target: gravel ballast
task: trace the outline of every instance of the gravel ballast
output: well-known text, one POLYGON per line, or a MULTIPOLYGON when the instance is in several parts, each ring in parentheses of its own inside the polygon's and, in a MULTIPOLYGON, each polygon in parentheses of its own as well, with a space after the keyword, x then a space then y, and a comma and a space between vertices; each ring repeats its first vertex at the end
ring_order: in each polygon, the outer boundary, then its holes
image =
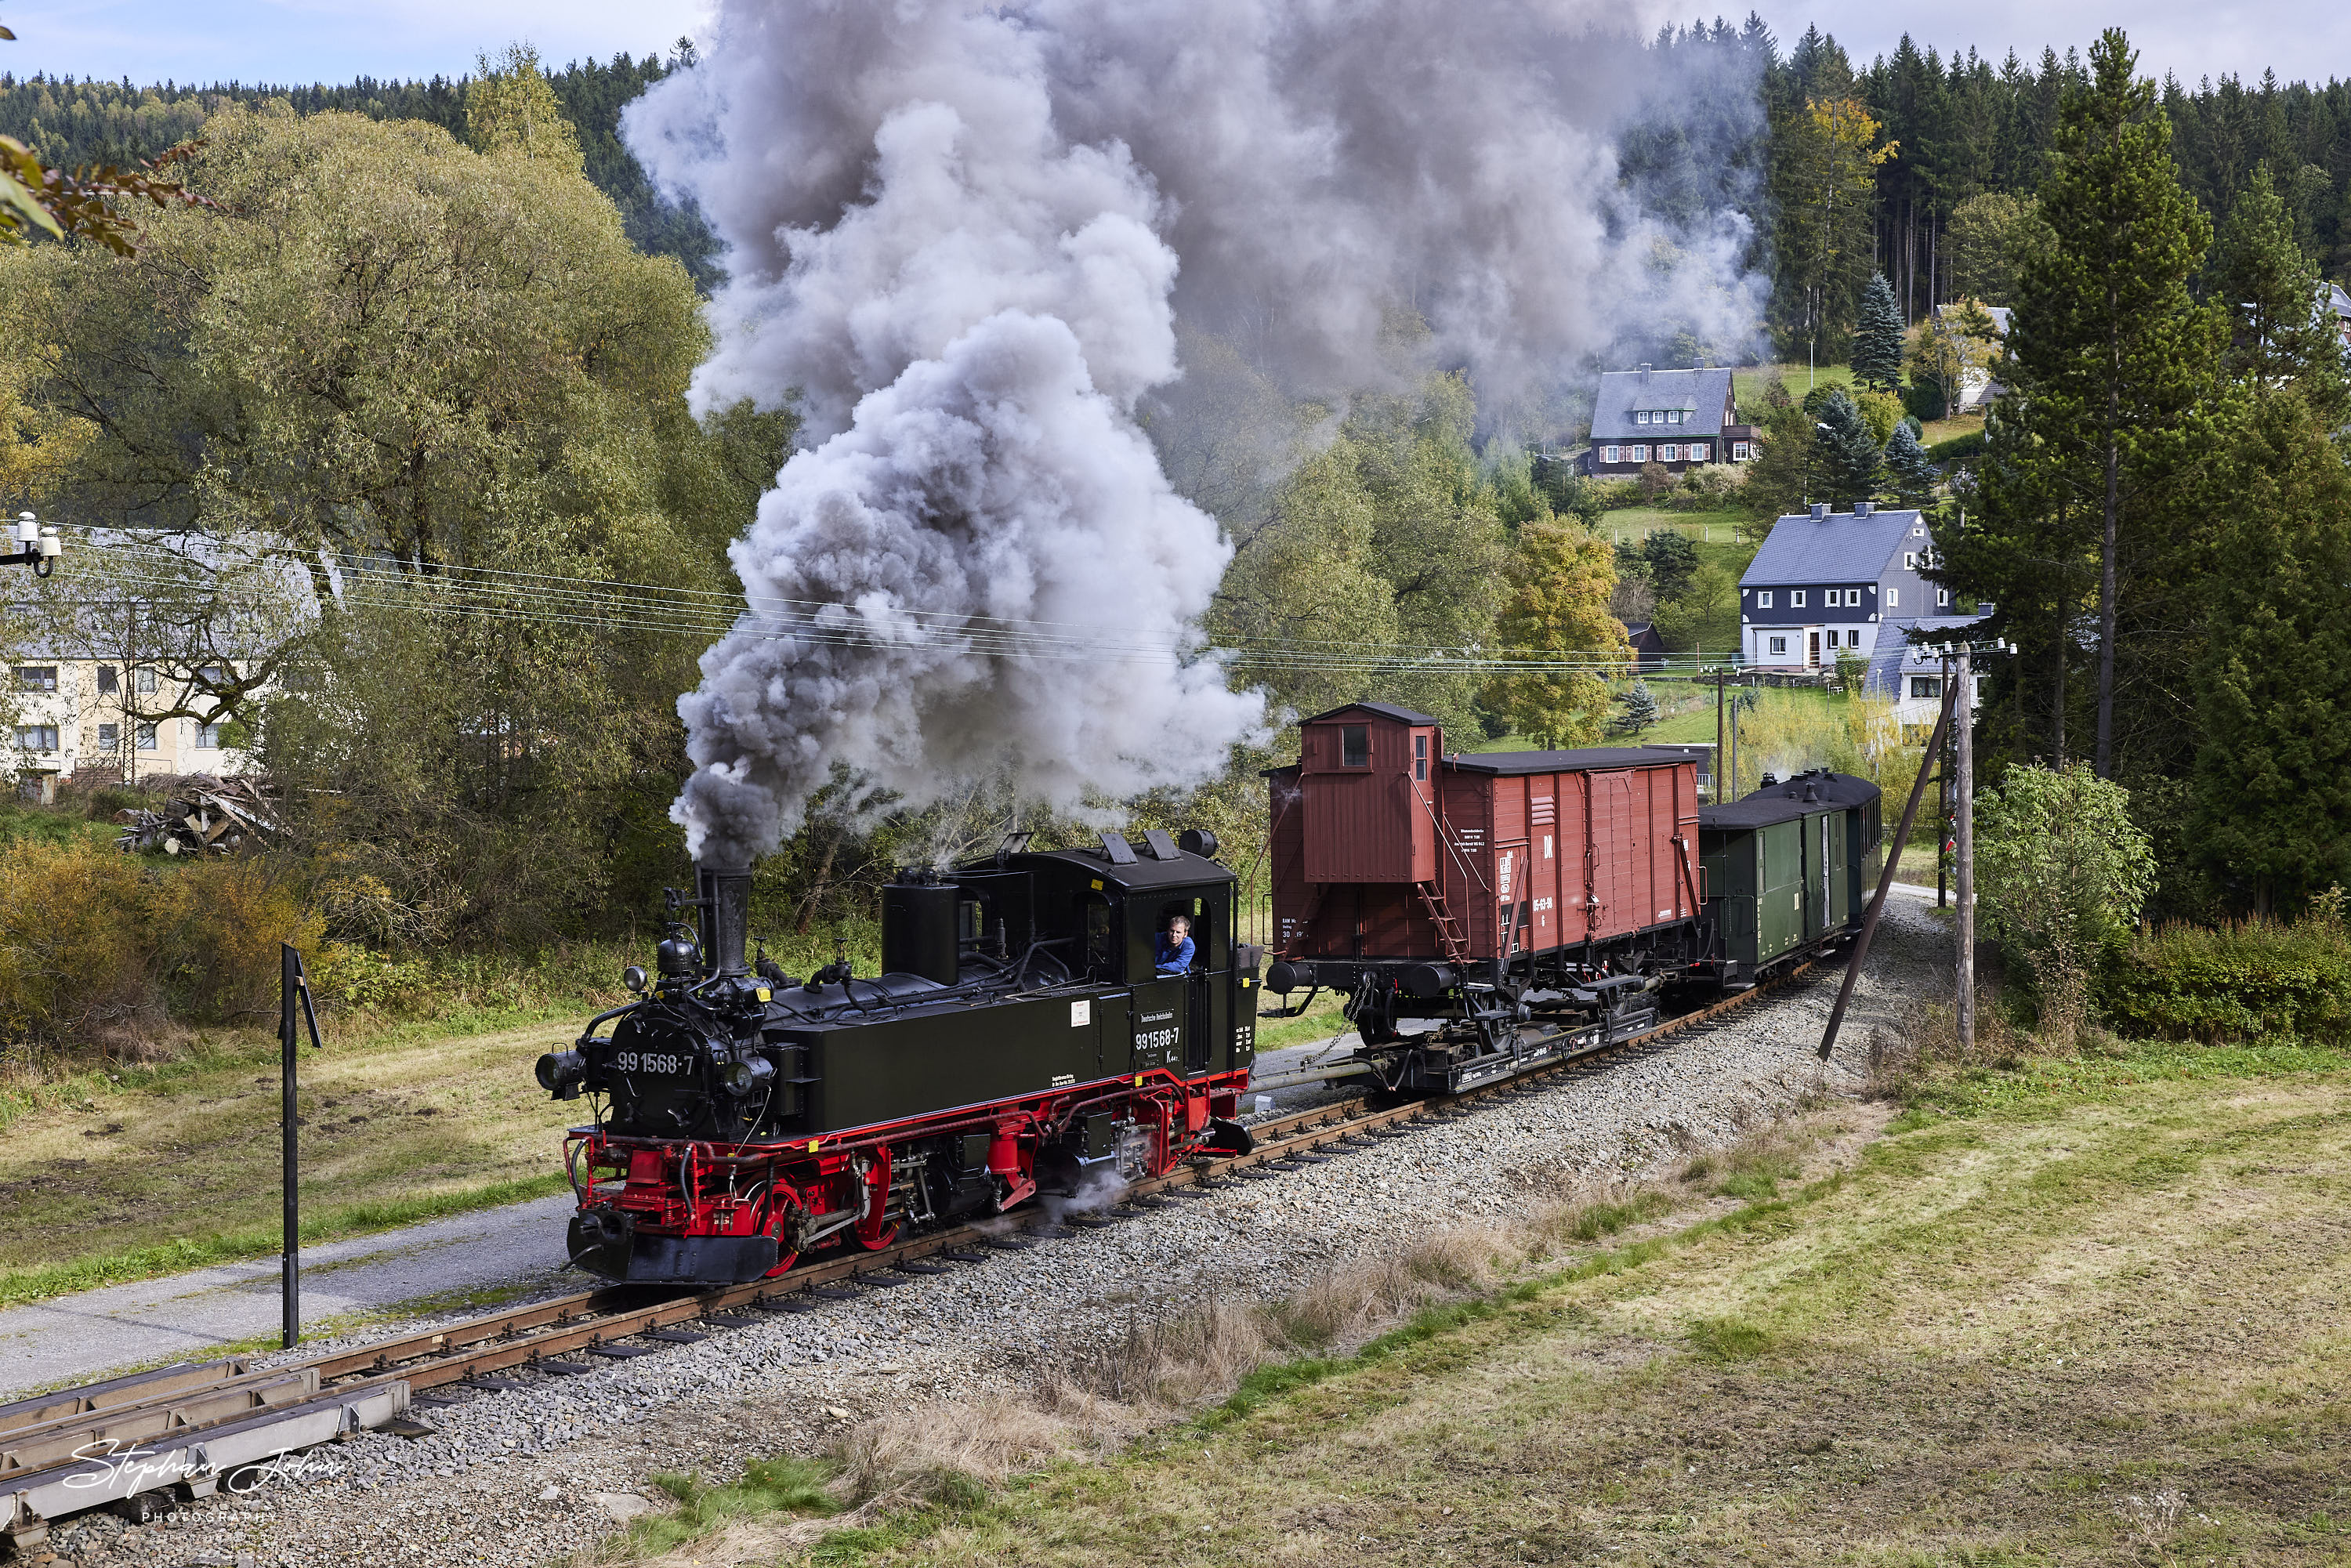
POLYGON ((722 1480, 760 1455, 817 1452, 859 1420, 907 1405, 1024 1385, 1040 1356, 1123 1335, 1134 1312, 1164 1313, 1207 1292, 1279 1297, 1337 1261, 1447 1227, 1520 1215, 1569 1186, 1636 1176, 1694 1148, 1724 1145, 1811 1095, 1855 1092, 1874 1026, 1896 1023, 1914 1000, 1949 990, 1949 932, 1931 909, 1893 899, 1833 1064, 1813 1055, 1842 974, 1836 969, 1654 1049, 1626 1052, 1549 1091, 1490 1097, 1476 1110, 1262 1182, 1246 1182, 904 1286, 759 1322, 566 1377, 515 1373, 528 1386, 417 1410, 438 1432, 414 1441, 371 1432, 287 1460, 286 1472, 245 1497, 206 1499, 141 1527, 98 1513, 66 1522, 51 1538, 58 1561, 77 1565, 286 1564, 314 1568, 407 1563, 526 1565, 563 1559, 661 1500, 651 1473, 684 1470, 722 1480))

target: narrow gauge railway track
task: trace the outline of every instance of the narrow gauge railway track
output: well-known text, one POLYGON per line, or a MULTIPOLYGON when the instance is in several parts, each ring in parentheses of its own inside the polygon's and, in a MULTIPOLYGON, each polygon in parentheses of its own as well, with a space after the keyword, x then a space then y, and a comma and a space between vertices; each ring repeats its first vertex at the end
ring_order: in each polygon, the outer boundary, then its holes
POLYGON ((1663 1046, 1675 1036, 1701 1030, 1750 1002, 1805 980, 1831 958, 1824 956, 1739 994, 1666 1020, 1649 1030, 1563 1053, 1535 1068, 1450 1095, 1382 1107, 1360 1094, 1257 1123, 1250 1154, 1200 1158, 1165 1176, 1130 1184, 1116 1204, 1129 1215, 1031 1212, 922 1235, 889 1248, 808 1263, 778 1277, 695 1293, 651 1286, 607 1285, 341 1352, 262 1370, 242 1356, 121 1377, 0 1406, 0 1540, 21 1550, 42 1542, 49 1520, 106 1503, 143 1518, 167 1490, 183 1499, 203 1496, 276 1455, 376 1427, 421 1437, 430 1431, 411 1415, 413 1394, 460 1385, 490 1391, 522 1386, 498 1375, 524 1369, 557 1375, 591 1371, 594 1358, 622 1359, 760 1321, 748 1313, 805 1312, 982 1260, 992 1250, 1022 1249, 1249 1179, 1264 1179, 1418 1125, 1458 1118, 1478 1103, 1555 1086, 1612 1057, 1663 1046), (77 1455, 146 1455, 138 1464, 77 1455))

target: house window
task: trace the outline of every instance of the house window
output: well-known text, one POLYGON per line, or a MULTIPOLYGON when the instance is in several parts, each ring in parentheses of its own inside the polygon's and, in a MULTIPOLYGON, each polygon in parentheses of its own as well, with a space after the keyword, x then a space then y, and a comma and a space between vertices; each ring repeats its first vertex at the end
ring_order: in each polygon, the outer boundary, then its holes
POLYGON ((1773 591, 1760 591, 1756 596, 1757 606, 1761 609, 1770 609, 1773 607, 1774 601, 1773 591))
POLYGON ((57 670, 56 666, 21 666, 15 669, 16 689, 26 691, 54 693, 57 689, 57 670))
POLYGON ((1711 462, 1709 444, 1705 443, 1695 443, 1686 445, 1685 450, 1687 459, 1693 462, 1703 463, 1711 462))
POLYGON ((1899 608, 1899 591, 1897 588, 1889 587, 1886 591, 1886 601, 1888 608, 1899 608))
POLYGON ((1635 411, 1634 416, 1634 423, 1637 425, 1649 423, 1649 413, 1646 411, 1635 411))
POLYGON ((157 689, 156 676, 154 671, 143 668, 137 671, 134 684, 136 692, 140 695, 153 695, 157 689))
POLYGON ((102 724, 98 727, 98 747, 102 752, 113 752, 120 747, 120 726, 115 724, 102 724))
POLYGON ((58 747, 58 729, 57 726, 24 725, 16 727, 16 746, 29 751, 56 751, 58 747))
POLYGON ((1368 727, 1360 725, 1341 726, 1341 767, 1353 768, 1369 767, 1368 727))
POLYGON ((205 722, 198 726, 195 744, 198 748, 216 749, 221 747, 221 725, 217 720, 205 722))
POLYGON ((1839 645, 1839 634, 1836 629, 1829 629, 1825 634, 1825 645, 1833 650, 1839 645))
POLYGON ((1917 570, 1917 556, 1916 552, 1909 552, 1906 551, 1904 557, 1906 570, 1917 570))
POLYGON ((1914 676, 1909 680, 1909 695, 1914 698, 1939 698, 1942 694, 1942 679, 1938 676, 1914 676))
POLYGON ((1678 460, 1678 446, 1675 444, 1664 444, 1658 449, 1659 460, 1663 462, 1674 462, 1678 460))
POLYGON ((111 665, 99 665, 97 670, 97 689, 102 695, 113 695, 119 691, 118 671, 111 665))
POLYGON ((1948 607, 1950 602, 1950 591, 1947 588, 1938 588, 1937 591, 1937 602, 1938 607, 1948 607))
POLYGON ((150 724, 142 724, 138 727, 137 735, 137 748, 143 751, 153 751, 158 749, 158 740, 156 726, 150 724))
POLYGON ((1645 444, 1635 444, 1630 449, 1630 461, 1636 463, 1646 463, 1648 459, 1648 447, 1645 444))
POLYGON ((1804 608, 1806 604, 1806 591, 1801 590, 1792 590, 1790 601, 1791 608, 1804 608))
POLYGON ((1768 639, 1769 653, 1773 655, 1785 655, 1787 649, 1787 637, 1781 635, 1775 635, 1768 639))
POLYGON ((1749 442, 1738 441, 1731 444, 1731 458, 1733 462, 1746 461, 1750 455, 1750 445, 1749 442))
POLYGON ((1609 464, 1615 464, 1621 461, 1619 446, 1612 444, 1602 447, 1602 462, 1609 464))
POLYGON ((1415 776, 1416 780, 1426 780, 1428 777, 1428 757, 1429 737, 1416 733, 1414 737, 1415 776))

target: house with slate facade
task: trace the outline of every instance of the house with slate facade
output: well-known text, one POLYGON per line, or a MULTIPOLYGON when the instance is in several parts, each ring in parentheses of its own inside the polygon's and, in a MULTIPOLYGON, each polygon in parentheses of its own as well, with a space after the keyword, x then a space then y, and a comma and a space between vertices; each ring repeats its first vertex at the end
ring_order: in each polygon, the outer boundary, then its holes
POLYGON ((1635 477, 1652 461, 1677 474, 1698 465, 1744 462, 1754 455, 1759 435, 1753 427, 1738 423, 1730 369, 1661 371, 1644 364, 1636 371, 1604 372, 1600 376, 1584 472, 1598 477, 1635 477))
POLYGON ((1741 661, 1753 668, 1798 672, 1834 668, 1841 653, 1871 657, 1887 628, 1949 611, 1949 591, 1928 581, 1923 572, 1931 563, 1931 544, 1926 521, 1917 509, 1883 510, 1861 501, 1848 513, 1833 512, 1824 505, 1779 518, 1740 581, 1741 661))

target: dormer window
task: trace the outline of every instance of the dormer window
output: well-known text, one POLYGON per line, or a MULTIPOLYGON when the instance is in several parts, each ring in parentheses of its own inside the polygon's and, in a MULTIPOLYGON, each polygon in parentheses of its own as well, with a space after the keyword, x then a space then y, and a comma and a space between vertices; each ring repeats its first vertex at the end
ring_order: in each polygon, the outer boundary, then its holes
POLYGON ((1646 424, 1650 422, 1648 411, 1636 411, 1635 414, 1635 423, 1639 424, 1646 424))
POLYGON ((1340 727, 1341 752, 1341 767, 1350 768, 1369 768, 1368 725, 1347 725, 1340 727))

